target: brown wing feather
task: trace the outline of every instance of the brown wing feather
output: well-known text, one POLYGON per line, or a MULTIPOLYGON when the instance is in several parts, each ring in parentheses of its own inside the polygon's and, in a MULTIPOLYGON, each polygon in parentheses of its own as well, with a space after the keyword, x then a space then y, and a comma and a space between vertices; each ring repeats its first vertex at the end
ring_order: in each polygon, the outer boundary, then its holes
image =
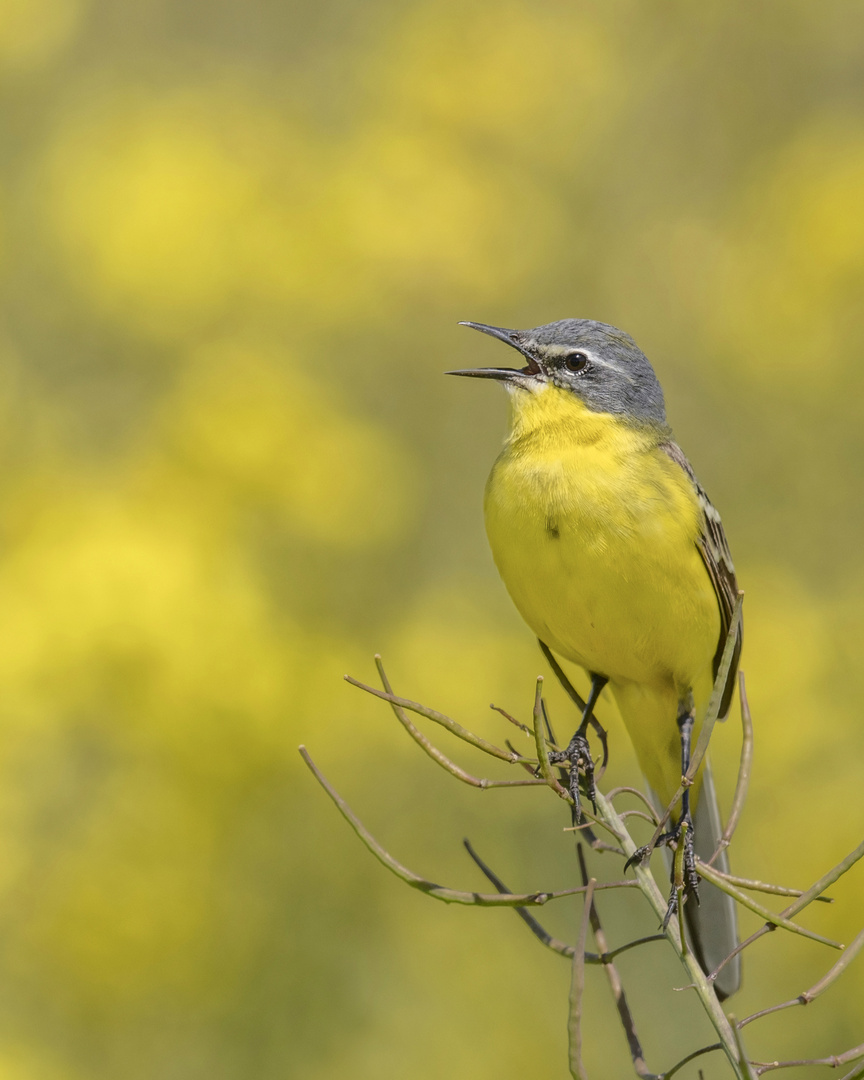
MULTIPOLYGON (((734 566, 720 516, 696 477, 686 456, 676 443, 670 441, 661 443, 659 448, 683 469, 692 482, 702 510, 702 530, 697 546, 711 580, 716 595, 721 616, 721 631, 713 662, 713 670, 716 677, 738 595, 738 589, 734 566)), ((725 686, 719 715, 721 719, 727 715, 735 688, 735 681, 742 645, 742 626, 740 622, 733 657, 725 686)))

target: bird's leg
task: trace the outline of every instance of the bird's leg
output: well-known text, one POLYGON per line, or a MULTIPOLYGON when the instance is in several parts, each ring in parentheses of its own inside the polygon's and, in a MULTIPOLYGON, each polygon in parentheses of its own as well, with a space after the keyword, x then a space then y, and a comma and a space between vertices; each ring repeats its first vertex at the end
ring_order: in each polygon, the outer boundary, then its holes
POLYGON ((565 750, 553 752, 548 756, 551 764, 569 762, 570 767, 569 782, 569 789, 574 801, 574 813, 577 824, 581 819, 579 780, 580 767, 584 774, 587 794, 596 813, 596 791, 594 779, 594 763, 592 758, 586 733, 597 701, 608 680, 606 676, 591 673, 591 690, 584 708, 580 725, 565 750))
MULTIPOLYGON (((695 866, 694 831, 690 808, 690 787, 685 787, 681 801, 681 814, 675 826, 658 838, 655 845, 683 845, 680 882, 676 881, 675 860, 671 872, 672 885, 668 906, 663 922, 664 930, 678 909, 678 887, 683 887, 683 898, 692 896, 698 905, 698 876, 695 866)), ((686 775, 690 765, 694 714, 692 693, 679 703, 677 722, 680 735, 682 776, 686 775)), ((626 862, 625 871, 632 865, 643 862, 651 853, 651 845, 637 849, 626 862)))
MULTIPOLYGON (((683 889, 683 895, 685 899, 691 896, 699 903, 698 888, 699 881, 695 866, 694 831, 690 808, 690 788, 685 786, 681 801, 681 814, 675 827, 662 836, 658 842, 683 846, 682 860, 673 860, 670 896, 666 914, 663 921, 664 931, 678 907, 679 889, 683 889), (676 863, 680 868, 681 879, 676 880, 676 863)), ((680 703, 677 721, 680 735, 682 776, 686 776, 690 765, 694 712, 692 694, 680 703)))

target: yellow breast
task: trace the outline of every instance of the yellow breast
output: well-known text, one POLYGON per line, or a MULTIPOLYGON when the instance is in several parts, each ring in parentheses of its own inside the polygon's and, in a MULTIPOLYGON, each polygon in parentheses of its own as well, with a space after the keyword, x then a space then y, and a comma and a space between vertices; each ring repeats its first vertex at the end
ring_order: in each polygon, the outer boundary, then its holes
POLYGON ((608 414, 591 413, 574 395, 551 386, 537 394, 514 394, 514 425, 509 441, 494 467, 487 486, 485 508, 487 532, 497 567, 520 613, 536 634, 556 652, 617 684, 638 683, 683 693, 710 678, 712 658, 721 629, 716 598, 696 545, 701 525, 701 512, 691 483, 679 466, 657 447, 663 433, 629 426, 608 414))

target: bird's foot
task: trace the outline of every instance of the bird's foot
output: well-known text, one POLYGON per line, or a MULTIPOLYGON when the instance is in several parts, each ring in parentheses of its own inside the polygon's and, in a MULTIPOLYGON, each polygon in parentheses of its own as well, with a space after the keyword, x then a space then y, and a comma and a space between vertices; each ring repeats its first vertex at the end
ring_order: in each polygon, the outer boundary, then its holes
MULTIPOLYGON (((661 835, 654 846, 664 845, 673 847, 675 851, 671 875, 671 888, 669 901, 662 925, 664 931, 672 917, 677 913, 680 895, 685 900, 691 896, 699 904, 698 886, 699 879, 696 869, 693 826, 689 814, 685 814, 674 828, 661 835)), ((630 866, 643 863, 651 854, 653 847, 649 844, 636 850, 625 864, 625 872, 630 866)))
POLYGON ((656 845, 649 844, 637 848, 631 856, 626 861, 624 867, 624 873, 632 866, 639 865, 643 865, 645 861, 649 858, 656 845))
POLYGON ((587 738, 581 728, 573 737, 565 750, 550 752, 549 757, 550 764, 569 763, 569 791, 573 799, 575 819, 577 824, 581 821, 581 796, 579 782, 580 769, 584 777, 586 794, 596 814, 596 803, 595 768, 587 738))
POLYGON ((671 875, 671 885, 670 896, 663 922, 664 931, 673 916, 677 912, 679 903, 691 897, 699 904, 699 895, 698 891, 699 881, 695 863, 694 836, 692 822, 687 814, 678 824, 669 836, 667 843, 675 843, 675 855, 671 875))

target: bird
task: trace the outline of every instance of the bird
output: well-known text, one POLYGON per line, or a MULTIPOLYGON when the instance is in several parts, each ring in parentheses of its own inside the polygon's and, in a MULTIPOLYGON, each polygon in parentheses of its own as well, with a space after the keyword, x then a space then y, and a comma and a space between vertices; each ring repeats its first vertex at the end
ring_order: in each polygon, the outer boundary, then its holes
MULTIPOLYGON (((663 390, 650 362, 628 333, 602 322, 574 317, 519 331, 470 321, 461 324, 502 341, 522 355, 524 366, 456 370, 446 374, 497 381, 509 392, 510 430, 486 484, 484 503, 486 531, 496 566, 514 604, 547 653, 577 664, 591 676, 591 689, 580 727, 567 749, 549 760, 569 760, 571 789, 578 807, 578 766, 593 772, 586 730, 601 691, 608 685, 659 809, 664 810, 676 793, 709 702, 738 596, 737 580, 722 521, 667 424, 663 390)), ((685 842, 685 909, 692 948, 706 974, 712 972, 738 944, 735 907, 728 895, 703 881, 698 890, 693 855, 707 861, 720 843, 722 828, 710 766, 706 756, 692 788, 682 796, 676 824, 665 839, 685 842)), ((740 985, 740 963, 737 956, 719 971, 714 986, 722 1001, 740 985)), ((720 718, 729 711, 741 649, 740 620, 733 657, 723 692, 720 718)), ((725 849, 714 865, 728 873, 725 849)), ((678 896, 673 887, 667 922, 678 896)))

